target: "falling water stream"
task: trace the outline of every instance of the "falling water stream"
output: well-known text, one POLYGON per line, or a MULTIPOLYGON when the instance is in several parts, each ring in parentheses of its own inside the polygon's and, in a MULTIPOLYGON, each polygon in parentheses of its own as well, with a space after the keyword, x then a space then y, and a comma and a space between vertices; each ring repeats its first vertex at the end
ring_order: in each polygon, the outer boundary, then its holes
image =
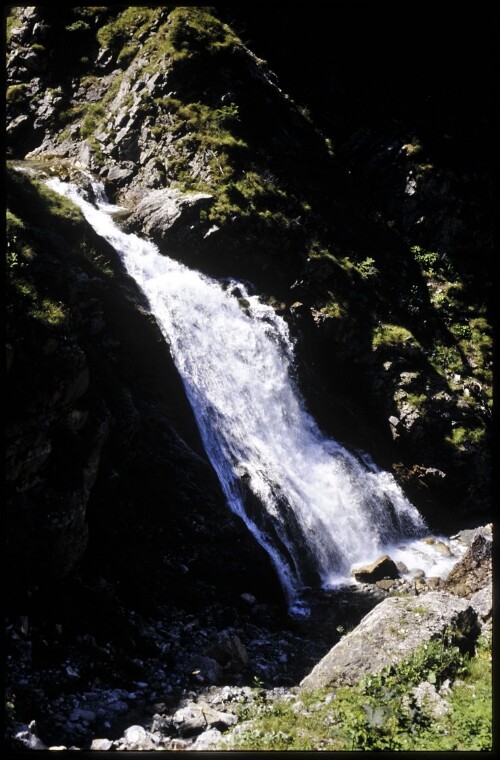
POLYGON ((52 178, 47 184, 76 203, 94 229, 114 247, 127 270, 144 293, 169 346, 191 403, 208 457, 217 474, 229 506, 240 516, 271 558, 288 599, 291 610, 300 614, 303 589, 313 586, 331 586, 346 579, 353 564, 373 560, 389 548, 413 541, 426 532, 425 522, 389 473, 378 470, 367 457, 360 458, 323 435, 307 410, 293 377, 293 344, 285 321, 238 281, 216 281, 160 253, 154 244, 120 230, 109 214, 118 209, 106 202, 101 185, 93 184, 97 207, 88 202, 77 187, 52 178))

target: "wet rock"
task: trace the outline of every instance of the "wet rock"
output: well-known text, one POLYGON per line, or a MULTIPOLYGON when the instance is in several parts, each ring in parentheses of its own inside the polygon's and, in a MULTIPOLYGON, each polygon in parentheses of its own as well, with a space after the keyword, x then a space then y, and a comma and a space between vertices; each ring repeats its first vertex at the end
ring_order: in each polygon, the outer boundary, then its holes
POLYGON ((405 563, 401 561, 397 561, 395 564, 400 574, 406 574, 410 571, 409 570, 405 563))
POLYGON ((387 555, 383 555, 376 560, 371 564, 363 567, 354 569, 353 574, 355 579, 360 582, 367 583, 373 583, 387 579, 397 579, 400 575, 399 571, 394 561, 387 555))
POLYGON ((445 557, 453 557, 454 555, 449 546, 443 542, 441 541, 436 541, 434 545, 435 550, 440 554, 445 557))
POLYGON ((434 538, 435 537, 430 537, 423 539, 423 542, 433 546, 436 551, 443 556, 450 557, 454 556, 449 546, 442 541, 434 538))
POLYGON ((302 689, 309 690, 334 684, 354 684, 364 673, 376 673, 389 664, 394 664, 405 658, 420 645, 434 638, 442 636, 446 629, 456 629, 462 646, 467 647, 476 639, 479 632, 477 613, 467 601, 447 593, 431 592, 414 599, 395 597, 387 598, 371 611, 354 630, 340 640, 301 683, 302 689))

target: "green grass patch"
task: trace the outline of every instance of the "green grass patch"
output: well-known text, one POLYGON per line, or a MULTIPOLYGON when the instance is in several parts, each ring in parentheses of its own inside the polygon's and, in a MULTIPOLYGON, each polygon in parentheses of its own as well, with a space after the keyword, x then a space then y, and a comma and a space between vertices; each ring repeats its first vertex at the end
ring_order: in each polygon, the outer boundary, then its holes
POLYGON ((10 42, 12 31, 19 23, 17 16, 18 10, 17 8, 11 8, 7 11, 6 20, 6 37, 7 43, 10 42))
POLYGON ((130 59, 128 54, 133 47, 135 55, 140 49, 137 43, 139 37, 148 30, 158 13, 156 8, 130 6, 121 12, 98 30, 97 39, 101 48, 110 48, 118 57, 118 61, 126 65, 130 59))
POLYGON ((174 53, 174 59, 178 60, 189 57, 195 57, 201 53, 214 54, 223 50, 233 49, 241 44, 229 27, 211 14, 205 7, 176 7, 169 15, 169 41, 174 53))
POLYGON ((485 441, 486 437, 486 432, 483 427, 469 428, 457 425, 452 428, 450 435, 446 437, 446 441, 460 450, 465 450, 468 446, 472 446, 476 447, 485 441))
POLYGON ((367 257, 367 258, 360 262, 355 265, 359 273, 363 279, 370 279, 375 277, 379 274, 378 269, 375 264, 375 260, 371 257, 367 257))
POLYGON ((331 300, 320 309, 321 313, 329 317, 336 319, 341 319, 345 317, 347 313, 345 307, 331 295, 331 300))
POLYGON ((376 349, 382 346, 401 347, 406 345, 415 347, 419 345, 416 340, 408 329, 402 326, 388 323, 382 323, 377 325, 374 331, 372 341, 372 347, 376 349))
POLYGON ((22 83, 9 86, 6 92, 6 99, 8 103, 19 103, 24 101, 29 87, 27 84, 22 83))
POLYGON ((365 676, 353 687, 341 687, 336 690, 322 689, 307 693, 300 693, 298 697, 303 704, 297 709, 288 701, 266 703, 265 696, 257 699, 256 703, 240 708, 241 719, 252 721, 245 730, 231 738, 230 743, 222 745, 232 750, 371 751, 490 750, 492 741, 491 638, 484 638, 479 641, 472 657, 462 654, 451 636, 424 644, 415 653, 399 664, 385 668, 380 674, 365 676), (439 717, 433 716, 425 706, 419 706, 411 690, 425 680, 439 689, 446 679, 459 679, 449 695, 449 712, 439 717))

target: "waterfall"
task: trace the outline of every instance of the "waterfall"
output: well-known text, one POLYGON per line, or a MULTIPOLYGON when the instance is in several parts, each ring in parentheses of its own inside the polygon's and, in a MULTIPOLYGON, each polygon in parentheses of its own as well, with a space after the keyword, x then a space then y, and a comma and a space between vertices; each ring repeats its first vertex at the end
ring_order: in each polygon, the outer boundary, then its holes
POLYGON ((244 522, 272 559, 291 606, 300 609, 300 597, 305 587, 334 584, 348 575, 351 565, 376 558, 386 546, 426 531, 424 521, 388 472, 379 471, 366 456, 357 457, 333 440, 326 438, 308 412, 293 377, 294 347, 285 321, 239 281, 218 282, 160 253, 154 244, 120 230, 109 214, 115 208, 107 203, 99 185, 93 191, 97 207, 86 201, 77 187, 52 178, 47 185, 76 203, 94 229, 116 249, 126 269, 143 291, 168 343, 197 420, 205 450, 217 474, 229 506, 244 522))

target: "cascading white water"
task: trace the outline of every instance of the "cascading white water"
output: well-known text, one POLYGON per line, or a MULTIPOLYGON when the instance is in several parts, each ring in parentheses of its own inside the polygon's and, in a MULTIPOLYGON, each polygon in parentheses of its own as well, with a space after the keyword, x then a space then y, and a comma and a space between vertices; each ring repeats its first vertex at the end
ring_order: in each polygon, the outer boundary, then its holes
POLYGON ((142 289, 168 343, 195 414, 207 454, 219 478, 228 503, 243 520, 272 559, 291 606, 300 604, 301 589, 309 585, 334 583, 347 575, 352 564, 374 559, 389 544, 424 532, 425 522, 389 474, 360 459, 334 441, 324 437, 307 411, 291 374, 293 347, 285 321, 235 280, 222 284, 161 254, 153 244, 120 230, 108 214, 115 208, 105 202, 101 187, 94 188, 98 208, 85 200, 77 187, 52 178, 47 185, 76 202, 93 228, 116 249, 128 272, 142 289))

